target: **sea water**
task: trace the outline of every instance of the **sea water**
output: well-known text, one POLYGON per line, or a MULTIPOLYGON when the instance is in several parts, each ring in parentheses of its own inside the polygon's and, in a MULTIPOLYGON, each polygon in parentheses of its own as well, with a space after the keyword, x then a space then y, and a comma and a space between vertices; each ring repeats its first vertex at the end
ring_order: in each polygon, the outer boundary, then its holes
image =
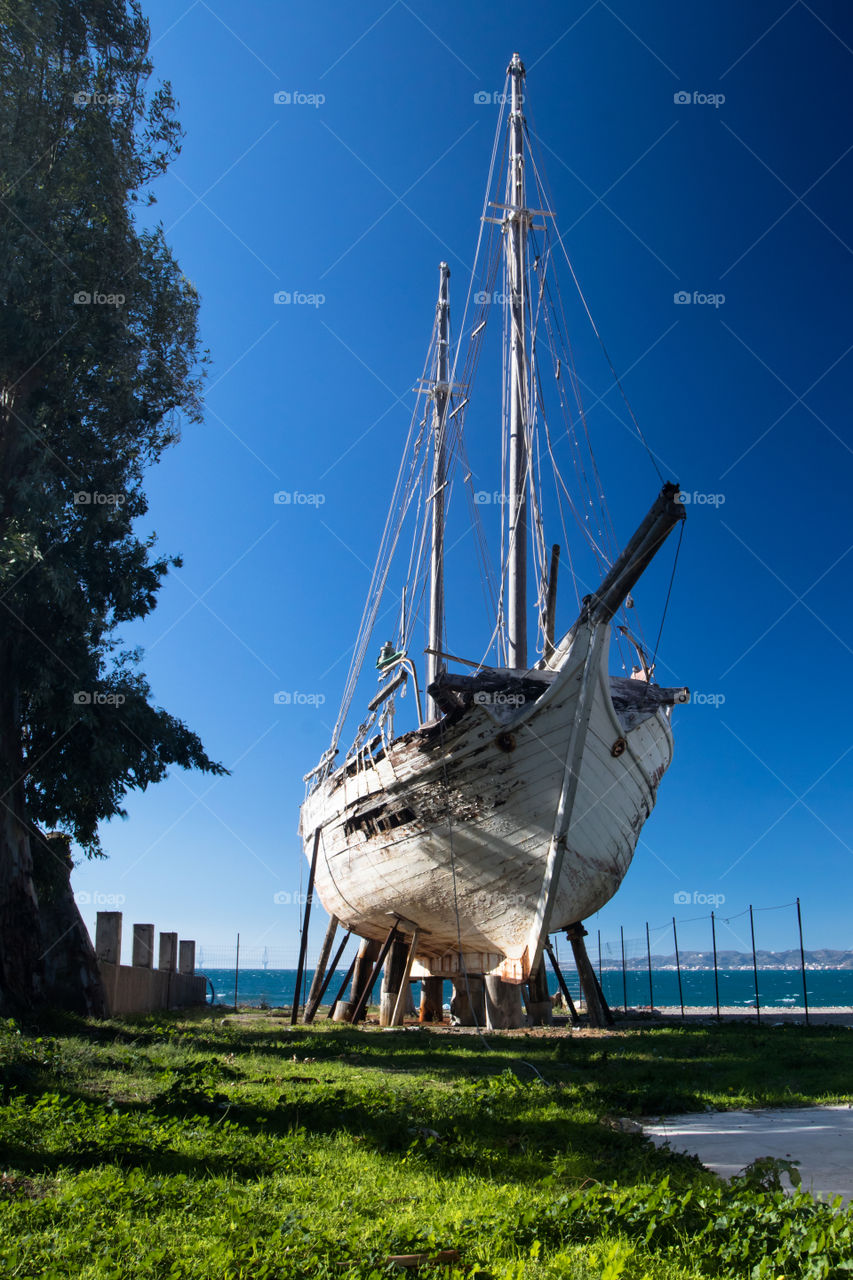
MULTIPOLYGON (((603 989, 608 1002, 617 1009, 627 1002, 629 1007, 676 1006, 680 1004, 677 971, 668 969, 652 969, 650 990, 648 970, 628 970, 624 991, 622 969, 604 969, 601 976, 603 989)), ((292 969, 241 969, 238 976, 237 999, 239 1004, 250 1006, 288 1007, 293 1000, 297 972, 292 969)), ((758 991, 761 1008, 782 1010, 803 1005, 803 981, 800 969, 759 970, 758 991)), ((809 1007, 853 1006, 853 970, 806 970, 806 986, 809 1007)), ((719 969, 717 979, 720 1006, 751 1008, 755 1006, 755 983, 752 969, 727 970, 719 969)), ((682 971, 681 982, 685 1009, 716 1005, 714 969, 682 971)), ((209 980, 209 1000, 219 1004, 233 1004, 235 993, 235 969, 207 968, 201 971, 209 980)), ((328 1005, 336 995, 345 975, 343 970, 335 974, 322 1000, 328 1005)), ((579 994, 577 974, 567 965, 563 975, 574 998, 579 994)), ((313 978, 313 970, 308 970, 302 992, 303 1003, 313 978)), ((452 985, 447 980, 444 984, 444 1004, 449 1005, 452 985)), ((549 972, 549 989, 553 995, 559 988, 555 976, 549 972)), ((378 1001, 379 985, 378 980, 372 996, 372 1004, 378 1001)), ((414 993, 416 1005, 419 998, 418 983, 414 993)))

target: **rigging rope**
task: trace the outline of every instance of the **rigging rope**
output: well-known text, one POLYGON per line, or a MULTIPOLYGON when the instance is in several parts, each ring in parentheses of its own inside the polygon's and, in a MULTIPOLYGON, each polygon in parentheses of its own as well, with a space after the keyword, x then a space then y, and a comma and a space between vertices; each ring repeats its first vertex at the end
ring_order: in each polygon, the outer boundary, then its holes
POLYGON ((677 545, 668 589, 660 625, 650 666, 650 670, 654 669, 661 637, 676 573, 677 564, 683 536, 684 528, 684 520, 679 520, 679 536, 677 545))

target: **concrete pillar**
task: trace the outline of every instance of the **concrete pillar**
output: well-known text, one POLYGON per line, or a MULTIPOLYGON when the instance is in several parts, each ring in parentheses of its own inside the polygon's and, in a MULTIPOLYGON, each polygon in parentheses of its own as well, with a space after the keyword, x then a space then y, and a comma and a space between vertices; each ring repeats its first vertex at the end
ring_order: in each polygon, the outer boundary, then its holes
POLYGON ((453 992, 451 1003, 451 1018, 457 1021, 457 1025, 482 1027, 485 1023, 484 978, 480 975, 457 974, 452 978, 453 992))
POLYGON ((392 1017, 405 972, 408 952, 408 945, 404 938, 397 937, 391 944, 384 966, 380 1000, 380 1026, 387 1027, 392 1025, 392 1017))
POLYGON ((486 976, 485 983, 486 1025, 490 1030, 513 1029, 525 1025, 520 984, 510 984, 495 976, 486 976))
POLYGON ((135 967, 153 968, 154 958, 154 924, 133 924, 133 940, 132 963, 135 967))
POLYGON ((419 1023, 440 1022, 443 1017, 443 980, 440 976, 421 979, 421 997, 419 1013, 419 1023))
POLYGON ((194 940, 181 940, 179 944, 179 962, 178 969, 181 974, 194 975, 195 969, 195 953, 196 945, 194 940))
POLYGON ((121 962, 122 912, 110 911, 99 911, 97 915, 96 934, 96 942, 95 947, 97 959, 118 966, 121 962))
POLYGON ((177 967, 178 933, 174 932, 161 932, 159 936, 159 961, 158 968, 165 971, 174 972, 177 967))
POLYGON ((551 1025, 553 1021, 553 1008, 548 990, 547 977, 544 955, 537 969, 531 974, 528 982, 529 1000, 529 1017, 532 1025, 551 1025))

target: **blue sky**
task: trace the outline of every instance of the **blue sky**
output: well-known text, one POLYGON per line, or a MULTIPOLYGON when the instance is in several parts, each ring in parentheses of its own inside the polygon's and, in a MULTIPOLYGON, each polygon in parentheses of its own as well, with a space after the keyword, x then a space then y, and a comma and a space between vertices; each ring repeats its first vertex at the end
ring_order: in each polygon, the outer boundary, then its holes
MULTIPOLYGON (((853 156, 853 14, 841 3, 581 3, 389 2, 225 5, 222 0, 146 0, 157 77, 172 80, 186 137, 182 155, 158 186, 155 213, 202 298, 201 329, 212 358, 205 417, 149 476, 149 526, 185 566, 170 576, 155 614, 124 637, 142 647, 156 699, 193 726, 233 776, 213 781, 177 772, 154 790, 128 798, 128 820, 104 828, 109 860, 78 867, 73 879, 87 919, 120 900, 127 923, 149 920, 213 947, 235 936, 284 960, 298 948, 298 893, 307 875, 296 827, 305 774, 328 744, 430 332, 441 258, 452 265, 451 298, 462 296, 475 245, 497 109, 475 99, 502 89, 507 61, 517 48, 527 67, 527 104, 566 243, 597 324, 651 447, 686 492, 720 497, 691 507, 660 652, 659 678, 707 696, 675 713, 676 756, 620 894, 588 927, 608 938, 708 911, 703 895, 724 896, 720 916, 802 898, 807 946, 850 947, 851 743, 842 685, 851 660, 851 429, 853 234, 849 210, 853 156), (322 504, 274 504, 277 491, 322 495, 322 504), (324 703, 274 704, 278 690, 311 694, 324 703), (276 291, 314 295, 315 304, 275 305, 276 291), (674 302, 678 292, 725 297, 719 305, 674 302)), ((628 538, 659 486, 587 334, 578 332, 578 361, 596 404, 590 416, 620 538, 628 538)), ((792 911, 758 916, 757 944, 778 949, 796 942, 792 911)), ((655 632, 672 563, 666 551, 641 597, 647 630, 655 632)), ((475 616, 448 625, 450 649, 482 648, 483 628, 475 616)), ((721 928, 720 946, 746 947, 744 918, 721 928)), ((451 594, 469 590, 462 560, 448 568, 451 594)), ((697 925, 683 945, 710 945, 697 925)))

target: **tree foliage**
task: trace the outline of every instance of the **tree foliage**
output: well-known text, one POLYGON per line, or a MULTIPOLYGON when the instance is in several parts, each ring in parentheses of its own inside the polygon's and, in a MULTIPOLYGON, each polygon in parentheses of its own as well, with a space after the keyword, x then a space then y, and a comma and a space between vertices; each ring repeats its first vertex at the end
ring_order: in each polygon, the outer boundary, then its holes
POLYGON ((170 85, 150 88, 149 31, 136 0, 31 0, 0 5, 0 684, 0 792, 8 805, 22 776, 19 817, 31 832, 38 825, 66 829, 90 854, 99 852, 97 823, 121 812, 124 794, 162 779, 170 764, 221 773, 191 729, 154 704, 136 651, 122 651, 118 628, 151 612, 168 569, 180 561, 156 551, 154 536, 140 530, 148 507, 143 486, 146 470, 178 439, 180 417, 200 418, 201 364, 197 292, 181 271, 158 224, 147 225, 151 184, 178 154, 181 136, 170 85))

